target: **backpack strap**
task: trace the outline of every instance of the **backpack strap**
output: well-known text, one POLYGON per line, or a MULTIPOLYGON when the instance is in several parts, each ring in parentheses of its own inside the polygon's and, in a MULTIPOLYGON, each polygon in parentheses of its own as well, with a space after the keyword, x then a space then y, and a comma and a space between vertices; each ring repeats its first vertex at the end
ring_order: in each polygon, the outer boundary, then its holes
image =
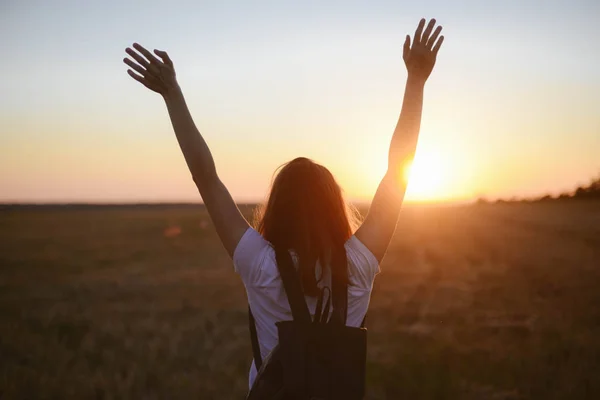
POLYGON ((338 273, 339 275, 332 273, 332 296, 333 310, 331 320, 331 322, 346 325, 347 315, 347 306, 348 302, 347 293, 347 280, 348 276, 347 267, 347 259, 345 249, 342 245, 341 249, 337 249, 333 252, 332 259, 332 270, 334 265, 343 266, 338 273))
POLYGON ((295 322, 309 323, 311 322, 311 318, 309 310, 305 300, 298 274, 293 264, 293 261, 287 249, 279 249, 275 249, 277 267, 280 274, 292 313, 293 318, 295 322))
POLYGON ((347 316, 347 284, 333 281, 332 284, 332 294, 333 312, 330 321, 336 323, 344 325, 346 324, 347 316))
POLYGON ((259 345, 255 320, 251 311, 250 307, 248 307, 249 322, 249 326, 251 339, 252 351, 256 369, 259 370, 262 364, 262 358, 259 345))

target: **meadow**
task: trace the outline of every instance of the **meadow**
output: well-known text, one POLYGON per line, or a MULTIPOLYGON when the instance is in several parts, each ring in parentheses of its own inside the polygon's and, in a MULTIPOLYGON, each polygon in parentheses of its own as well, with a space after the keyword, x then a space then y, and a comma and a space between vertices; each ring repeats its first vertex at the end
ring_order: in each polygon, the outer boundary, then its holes
MULTIPOLYGON (((247 389, 248 370, 251 357, 244 289, 202 206, 163 206, 0 208, 0 399, 242 399, 247 389)), ((402 212, 397 231, 376 281, 367 322, 369 333, 367 377, 369 399, 600 399, 600 201, 572 201, 539 203, 469 205, 446 207, 406 207, 402 212)))

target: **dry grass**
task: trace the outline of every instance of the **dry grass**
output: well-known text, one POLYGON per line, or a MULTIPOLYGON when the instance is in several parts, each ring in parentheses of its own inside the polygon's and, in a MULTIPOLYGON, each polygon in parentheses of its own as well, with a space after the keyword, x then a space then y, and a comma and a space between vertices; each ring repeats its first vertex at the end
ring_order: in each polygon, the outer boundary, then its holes
MULTIPOLYGON (((133 398, 154 399, 172 398, 225 399, 242 398, 246 390, 250 351, 244 290, 202 209, 198 207, 135 207, 68 210, 3 210, 0 215, 0 399, 92 398, 101 399, 133 398)), ((466 206, 447 208, 408 208, 402 212, 399 228, 378 277, 368 319, 369 336, 368 399, 600 399, 600 206, 598 202, 466 206)))

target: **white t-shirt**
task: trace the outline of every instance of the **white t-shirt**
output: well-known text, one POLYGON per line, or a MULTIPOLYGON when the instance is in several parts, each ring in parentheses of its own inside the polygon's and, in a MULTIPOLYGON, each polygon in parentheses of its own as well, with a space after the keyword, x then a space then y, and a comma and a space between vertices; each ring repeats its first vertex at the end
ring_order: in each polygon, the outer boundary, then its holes
MULTIPOLYGON (((273 247, 254 228, 248 228, 239 242, 234 252, 233 260, 235 270, 241 277, 246 289, 249 304, 255 320, 261 355, 263 360, 276 345, 279 341, 275 322, 293 319, 285 291, 278 271, 273 247)), ((374 256, 358 238, 352 236, 345 244, 348 263, 348 274, 350 283, 348 292, 347 326, 359 327, 368 309, 373 282, 376 274, 380 271, 378 262, 374 256)), ((305 297, 311 316, 314 315, 317 301, 316 297, 305 297)), ((253 361, 250 369, 249 382, 250 388, 254 381, 257 371, 253 361)), ((331 286, 330 274, 325 273, 318 286, 331 286)), ((320 276, 320 265, 316 265, 317 276, 320 276)), ((293 253, 293 259, 297 260, 293 253)))

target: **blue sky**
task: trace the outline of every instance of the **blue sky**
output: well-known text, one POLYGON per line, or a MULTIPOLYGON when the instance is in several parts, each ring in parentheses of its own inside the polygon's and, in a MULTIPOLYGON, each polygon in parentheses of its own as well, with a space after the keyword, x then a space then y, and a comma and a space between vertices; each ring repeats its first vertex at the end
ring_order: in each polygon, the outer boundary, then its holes
POLYGON ((127 77, 123 49, 135 41, 148 47, 167 50, 174 61, 178 77, 197 124, 212 149, 220 175, 238 201, 262 200, 276 166, 296 156, 309 156, 329 167, 352 199, 367 200, 384 172, 389 141, 400 109, 406 75, 400 54, 405 34, 412 33, 420 17, 434 17, 444 26, 445 42, 427 87, 421 137, 417 157, 429 174, 443 176, 443 182, 426 192, 412 191, 412 198, 458 199, 480 196, 524 196, 571 189, 600 172, 600 27, 600 2, 586 1, 435 1, 416 3, 383 1, 359 2, 305 1, 135 2, 107 1, 3 2, 0 8, 1 53, 0 74, 0 201, 193 201, 199 199, 176 144, 162 99, 127 77))

